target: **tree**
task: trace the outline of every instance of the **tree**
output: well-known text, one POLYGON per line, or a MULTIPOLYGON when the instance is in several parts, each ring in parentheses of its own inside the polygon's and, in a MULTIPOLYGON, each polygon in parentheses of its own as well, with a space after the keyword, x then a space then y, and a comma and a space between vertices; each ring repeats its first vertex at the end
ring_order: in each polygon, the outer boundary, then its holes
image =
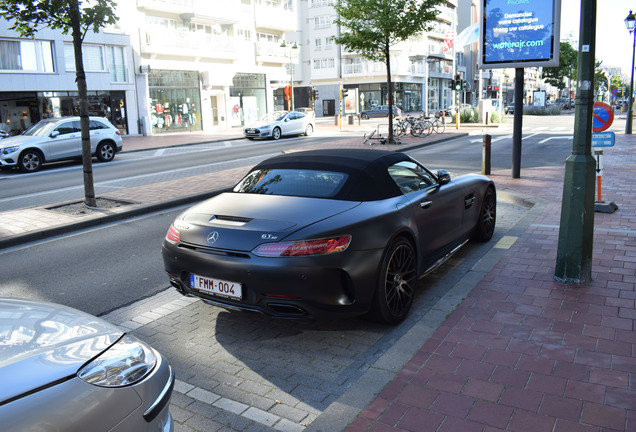
POLYGON ((609 91, 608 86, 608 77, 602 65, 602 61, 596 60, 595 64, 594 83, 594 87, 595 95, 606 91, 609 91))
POLYGON ((576 75, 578 62, 578 51, 574 49, 569 42, 560 42, 559 66, 543 68, 543 76, 545 79, 546 83, 558 88, 559 90, 568 89, 568 95, 570 95, 570 83, 576 79, 576 75))
POLYGON ((94 189, 90 140, 87 88, 82 56, 82 43, 86 34, 91 28, 96 33, 107 24, 114 24, 117 19, 113 11, 115 5, 114 0, 0 0, 0 16, 14 24, 9 28, 17 31, 22 37, 33 37, 38 30, 43 27, 60 30, 64 34, 72 33, 76 74, 76 82, 79 94, 83 169, 84 175, 85 205, 89 207, 96 207, 96 201, 94 189))
POLYGON ((389 130, 388 143, 394 143, 393 132, 393 87, 390 62, 390 48, 396 44, 405 40, 415 35, 433 29, 429 23, 435 19, 438 11, 435 7, 445 0, 339 0, 334 7, 339 17, 334 21, 343 27, 340 35, 332 37, 334 41, 352 51, 358 52, 362 56, 369 60, 383 62, 386 66, 389 113, 389 130))
POLYGON ((618 75, 613 75, 611 78, 611 89, 618 89, 617 97, 624 98, 625 95, 629 95, 629 83, 622 80, 622 76, 618 75))

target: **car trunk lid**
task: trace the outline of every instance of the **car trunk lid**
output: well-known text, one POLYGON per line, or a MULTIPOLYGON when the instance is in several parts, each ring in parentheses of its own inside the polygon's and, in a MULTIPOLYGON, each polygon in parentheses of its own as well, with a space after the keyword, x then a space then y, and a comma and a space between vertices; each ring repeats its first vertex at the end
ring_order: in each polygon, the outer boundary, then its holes
POLYGON ((225 193, 198 205, 186 212, 181 220, 175 223, 175 227, 179 230, 182 242, 209 247, 232 250, 249 251, 263 243, 281 240, 299 229, 356 207, 359 202, 285 196, 225 193))

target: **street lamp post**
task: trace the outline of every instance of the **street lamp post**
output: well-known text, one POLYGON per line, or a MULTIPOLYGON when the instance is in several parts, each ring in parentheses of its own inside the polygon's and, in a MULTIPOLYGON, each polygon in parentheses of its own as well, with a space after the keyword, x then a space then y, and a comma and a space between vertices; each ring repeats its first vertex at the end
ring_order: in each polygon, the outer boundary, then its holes
MULTIPOLYGON (((289 59, 290 81, 290 98, 289 111, 294 111, 294 100, 293 79, 293 75, 292 54, 292 50, 300 48, 295 41, 289 48, 289 59)), ((280 46, 280 47, 285 48, 288 46, 284 40, 280 46)))
POLYGON ((629 32, 634 35, 632 58, 631 77, 629 90, 628 109, 626 127, 625 134, 632 134, 632 112, 633 96, 634 74, 634 58, 636 50, 636 33, 635 29, 636 21, 636 17, 630 9, 629 15, 625 19, 625 24, 629 32))

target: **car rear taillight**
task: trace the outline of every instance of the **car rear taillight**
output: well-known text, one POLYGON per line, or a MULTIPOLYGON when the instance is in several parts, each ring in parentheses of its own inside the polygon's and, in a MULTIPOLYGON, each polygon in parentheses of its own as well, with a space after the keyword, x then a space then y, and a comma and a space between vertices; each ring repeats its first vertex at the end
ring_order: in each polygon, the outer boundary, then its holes
POLYGON ((180 233, 171 225, 166 235, 166 240, 170 241, 168 242, 176 243, 180 241, 180 233))
POLYGON ((118 130, 117 130, 114 132, 118 135, 121 135, 121 132, 118 130))
POLYGON ((290 242, 272 243, 264 244, 257 247, 253 252, 256 256, 271 257, 298 256, 322 255, 340 252, 344 251, 350 243, 351 239, 350 234, 338 237, 319 239, 290 242))

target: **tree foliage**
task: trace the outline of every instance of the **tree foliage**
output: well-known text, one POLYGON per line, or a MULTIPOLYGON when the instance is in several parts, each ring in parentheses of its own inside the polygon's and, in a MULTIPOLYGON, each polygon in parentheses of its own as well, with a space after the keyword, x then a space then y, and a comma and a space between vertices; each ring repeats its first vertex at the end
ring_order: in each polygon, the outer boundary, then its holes
POLYGON ((38 1, 28 0, 0 0, 0 16, 13 23, 10 28, 15 30, 23 36, 31 37, 42 27, 61 30, 63 34, 67 34, 72 28, 72 12, 75 8, 80 10, 80 25, 82 32, 82 39, 88 30, 92 29, 96 33, 107 24, 115 24, 116 18, 113 12, 116 5, 114 0, 95 0, 91 1, 71 0, 42 0, 38 1))
POLYGON ((602 61, 596 60, 595 62, 594 85, 594 89, 597 94, 601 87, 607 88, 608 82, 608 77, 602 65, 602 61))
POLYGON ((0 16, 12 24, 10 28, 16 31, 23 37, 33 37, 40 28, 47 28, 60 30, 64 34, 71 33, 73 40, 77 86, 79 95, 83 170, 84 176, 85 204, 90 207, 96 207, 92 168, 92 158, 90 144, 89 115, 86 79, 82 59, 82 43, 87 32, 91 29, 96 33, 106 25, 115 23, 117 19, 113 11, 116 5, 114 0, 0 0, 0 16))
MULTIPOLYGON (((341 32, 333 38, 336 43, 372 61, 385 62, 387 73, 387 90, 389 94, 389 113, 393 113, 393 87, 391 79, 390 48, 396 44, 416 35, 432 29, 431 22, 435 20, 438 11, 435 7, 445 0, 339 0, 334 7, 339 17, 334 21, 341 26, 341 32)), ((393 143, 393 117, 389 114, 389 142, 393 143)))
POLYGON ((560 42, 559 66, 553 67, 547 67, 543 69, 543 75, 545 82, 561 90, 565 89, 568 85, 568 84, 576 79, 578 60, 578 51, 574 49, 569 42, 560 42))

